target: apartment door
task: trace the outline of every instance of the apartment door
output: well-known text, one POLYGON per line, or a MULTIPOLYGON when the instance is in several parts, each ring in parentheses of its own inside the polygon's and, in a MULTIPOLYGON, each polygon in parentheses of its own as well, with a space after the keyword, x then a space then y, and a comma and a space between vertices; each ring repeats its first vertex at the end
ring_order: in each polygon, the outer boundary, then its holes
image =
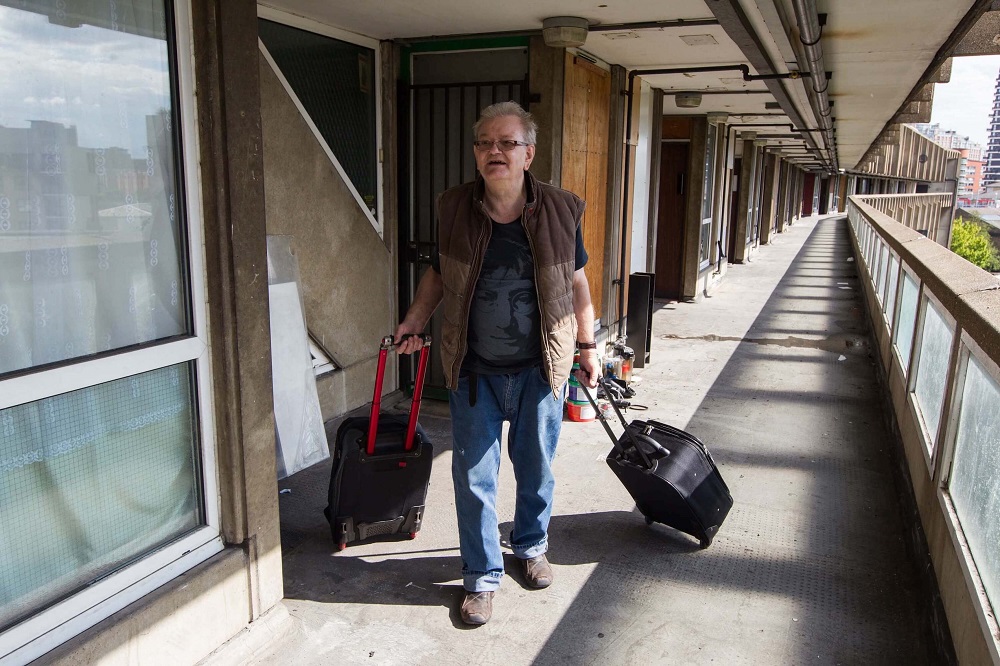
POLYGON ((595 315, 600 319, 604 308, 605 241, 607 230, 607 184, 609 137, 610 91, 611 76, 609 72, 578 56, 567 54, 565 64, 561 186, 583 198, 587 204, 582 223, 583 238, 589 257, 585 272, 589 282, 595 315))
POLYGON ((656 243, 654 296, 658 298, 679 299, 682 293, 684 225, 689 178, 689 164, 690 144, 686 141, 664 141, 661 151, 659 197, 656 243))

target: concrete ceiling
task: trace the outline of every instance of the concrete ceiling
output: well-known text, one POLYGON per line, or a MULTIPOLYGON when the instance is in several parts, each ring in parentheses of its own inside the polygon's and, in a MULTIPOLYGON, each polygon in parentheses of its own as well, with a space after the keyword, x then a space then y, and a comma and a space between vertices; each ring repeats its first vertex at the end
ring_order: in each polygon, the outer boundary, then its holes
MULTIPOLYGON (((696 25, 649 28, 638 26, 609 30, 601 26, 685 19, 714 19, 712 8, 703 0, 506 0, 502 3, 483 0, 383 0, 375 4, 350 0, 270 0, 266 5, 351 32, 382 40, 411 40, 435 37, 539 32, 543 18, 566 15, 586 18, 593 27, 582 50, 606 63, 631 70, 751 63, 754 59, 731 38, 732 25, 696 25)), ((817 12, 828 14, 821 41, 827 71, 832 72, 828 93, 834 105, 837 157, 841 168, 853 168, 902 104, 945 41, 972 6, 975 0, 816 0, 817 12)), ((732 91, 733 95, 706 94, 696 112, 719 111, 747 115, 781 112, 763 105, 776 100, 772 94, 745 93, 769 89, 763 81, 743 82, 739 71, 692 74, 650 75, 643 78, 654 87, 665 90, 664 114, 691 114, 692 110, 676 108, 673 92, 682 91, 732 91)), ((751 48, 759 51, 777 74, 802 69, 793 0, 707 0, 714 5, 736 5, 753 37, 751 48)), ((818 126, 806 89, 809 79, 777 81, 785 96, 784 112, 790 110, 810 127, 818 126)), ((760 116, 758 121, 789 123, 788 117, 760 116)))

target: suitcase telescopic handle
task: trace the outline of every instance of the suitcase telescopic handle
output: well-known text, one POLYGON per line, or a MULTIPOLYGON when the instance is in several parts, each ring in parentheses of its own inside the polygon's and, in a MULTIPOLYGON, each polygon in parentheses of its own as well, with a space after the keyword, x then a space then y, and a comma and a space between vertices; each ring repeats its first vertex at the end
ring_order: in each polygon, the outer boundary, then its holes
POLYGON ((397 341, 392 335, 382 338, 379 350, 374 393, 370 415, 366 451, 369 456, 374 455, 376 442, 383 384, 386 363, 389 350, 414 335, 418 336, 422 342, 410 411, 404 449, 409 452, 413 447, 423 387, 432 339, 429 334, 406 334, 397 341))
MULTIPOLYGON (((652 461, 639 445, 636 439, 618 406, 613 399, 608 401, 612 406, 619 420, 623 425, 625 434, 629 440, 633 448, 638 452, 646 466, 647 470, 652 470, 655 466, 652 461)), ((597 416, 619 454, 625 456, 625 451, 609 425, 605 416, 601 411, 594 398, 585 384, 581 383, 584 392, 596 412, 597 416)), ((603 378, 599 378, 598 382, 605 390, 606 395, 611 395, 606 382, 603 378)))

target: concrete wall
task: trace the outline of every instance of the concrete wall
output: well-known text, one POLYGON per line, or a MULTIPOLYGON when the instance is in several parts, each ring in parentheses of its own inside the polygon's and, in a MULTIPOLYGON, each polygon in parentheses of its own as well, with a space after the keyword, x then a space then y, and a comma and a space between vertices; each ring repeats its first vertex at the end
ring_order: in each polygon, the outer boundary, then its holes
POLYGON ((546 46, 541 36, 534 36, 529 41, 529 77, 530 93, 535 96, 537 101, 531 103, 528 110, 532 113, 538 125, 538 139, 535 156, 532 162, 531 171, 540 180, 557 186, 561 184, 563 114, 564 62, 565 50, 546 46))
MULTIPOLYGON (((379 340, 395 330, 395 271, 390 250, 392 233, 381 239, 263 56, 258 59, 261 85, 261 119, 263 134, 265 205, 267 234, 286 234, 293 237, 291 245, 298 259, 307 325, 311 333, 330 351, 343 369, 319 378, 318 387, 324 420, 342 414, 371 400, 379 340)), ((393 375, 386 380, 387 390, 397 385, 393 375)), ((396 229, 393 220, 386 229, 396 229)), ((393 363, 387 372, 395 372, 393 363)))
MULTIPOLYGON (((944 616, 933 618, 941 629, 939 640, 947 642, 949 633, 959 664, 997 664, 1000 638, 990 638, 990 633, 998 631, 995 618, 991 622, 976 609, 987 600, 975 592, 963 569, 968 553, 962 543, 956 540, 954 529, 955 518, 951 515, 942 486, 950 455, 948 428, 954 428, 954 419, 948 417, 954 400, 956 353, 952 353, 939 433, 932 434, 941 442, 930 461, 926 452, 922 427, 916 414, 906 372, 892 346, 891 331, 876 295, 856 237, 852 237, 859 272, 878 353, 878 365, 891 409, 890 426, 899 436, 902 452, 902 476, 909 486, 912 510, 907 517, 913 525, 911 545, 916 553, 929 553, 932 578, 923 599, 933 613, 940 608, 944 616)), ((995 278, 937 244, 866 205, 857 203, 858 198, 852 198, 851 206, 857 208, 907 266, 915 272, 923 290, 929 290, 956 321, 957 328, 966 333, 995 361, 1000 359, 1000 297, 995 278)))

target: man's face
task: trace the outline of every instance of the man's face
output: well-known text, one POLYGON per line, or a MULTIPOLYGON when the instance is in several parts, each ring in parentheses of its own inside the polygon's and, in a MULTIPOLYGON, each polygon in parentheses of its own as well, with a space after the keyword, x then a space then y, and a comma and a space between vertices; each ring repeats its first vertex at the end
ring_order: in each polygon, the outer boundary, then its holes
MULTIPOLYGON (((477 167, 488 185, 515 184, 520 185, 523 181, 523 172, 528 169, 533 158, 535 150, 535 146, 517 146, 507 152, 502 150, 495 144, 484 150, 474 149, 477 167)), ((507 139, 524 142, 523 128, 518 118, 514 116, 502 116, 484 121, 480 127, 476 139, 480 141, 498 141, 507 139)))

